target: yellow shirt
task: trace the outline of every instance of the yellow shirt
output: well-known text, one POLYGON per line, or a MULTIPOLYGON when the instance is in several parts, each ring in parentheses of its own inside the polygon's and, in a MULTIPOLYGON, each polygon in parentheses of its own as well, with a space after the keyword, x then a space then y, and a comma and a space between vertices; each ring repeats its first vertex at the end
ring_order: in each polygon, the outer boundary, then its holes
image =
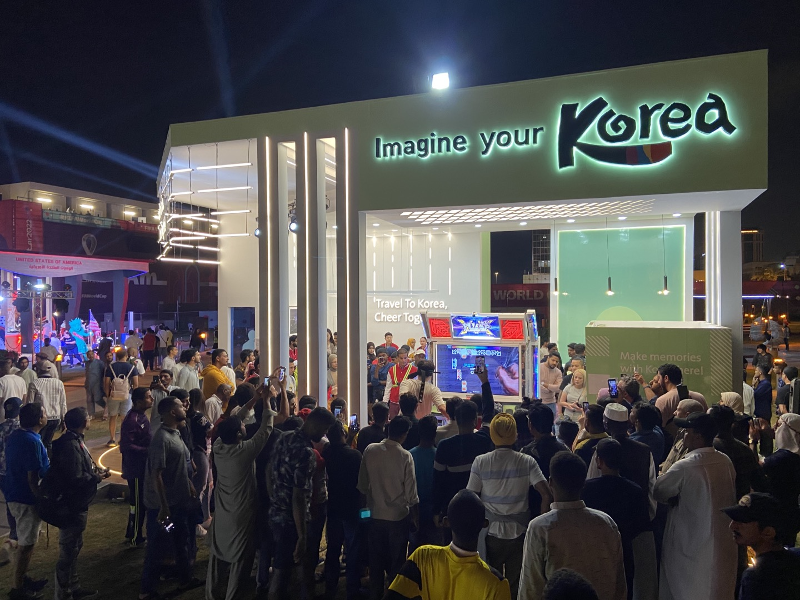
POLYGON ((509 582, 476 555, 464 557, 456 555, 450 547, 422 546, 413 552, 392 583, 385 598, 389 600, 416 599, 427 600, 464 600, 468 599, 495 600, 510 600, 510 591, 509 582))
POLYGON ((207 399, 216 393, 217 390, 220 385, 227 384, 234 388, 234 385, 220 369, 214 365, 207 365, 200 374, 203 378, 202 385, 202 390, 204 399, 207 399))

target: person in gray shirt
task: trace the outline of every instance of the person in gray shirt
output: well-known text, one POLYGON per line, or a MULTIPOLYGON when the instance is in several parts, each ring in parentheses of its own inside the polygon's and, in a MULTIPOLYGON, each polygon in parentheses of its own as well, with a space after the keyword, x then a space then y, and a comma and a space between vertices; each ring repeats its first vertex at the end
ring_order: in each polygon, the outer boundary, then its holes
POLYGON ((193 578, 189 557, 189 552, 195 529, 191 505, 196 493, 190 481, 191 461, 189 450, 181 438, 179 427, 185 426, 186 412, 178 398, 168 397, 159 402, 158 411, 161 417, 161 426, 154 434, 149 447, 144 486, 144 503, 147 510, 147 530, 148 540, 139 599, 157 598, 157 586, 160 576, 160 568, 165 548, 172 546, 179 578, 179 593, 202 584, 198 579, 193 578))

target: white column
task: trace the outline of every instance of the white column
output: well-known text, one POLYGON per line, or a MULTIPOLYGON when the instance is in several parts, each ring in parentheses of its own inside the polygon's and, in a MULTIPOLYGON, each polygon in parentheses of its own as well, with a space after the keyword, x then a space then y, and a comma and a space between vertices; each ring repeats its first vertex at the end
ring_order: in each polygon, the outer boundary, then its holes
MULTIPOLYGON (((741 242, 741 211, 714 211, 705 213, 706 279, 706 320, 710 323, 730 328, 732 337, 731 390, 741 394, 742 388, 742 378, 741 374, 743 349, 742 310, 742 265, 741 242)), ((713 403, 717 399, 707 399, 713 403)))

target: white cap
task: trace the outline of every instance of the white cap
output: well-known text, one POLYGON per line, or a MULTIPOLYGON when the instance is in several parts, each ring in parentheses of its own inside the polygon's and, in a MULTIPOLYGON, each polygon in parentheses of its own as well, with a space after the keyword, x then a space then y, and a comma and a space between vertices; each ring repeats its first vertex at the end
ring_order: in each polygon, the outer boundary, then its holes
POLYGON ((628 410, 622 404, 616 403, 610 403, 605 407, 604 416, 610 420, 620 422, 628 422, 628 410))

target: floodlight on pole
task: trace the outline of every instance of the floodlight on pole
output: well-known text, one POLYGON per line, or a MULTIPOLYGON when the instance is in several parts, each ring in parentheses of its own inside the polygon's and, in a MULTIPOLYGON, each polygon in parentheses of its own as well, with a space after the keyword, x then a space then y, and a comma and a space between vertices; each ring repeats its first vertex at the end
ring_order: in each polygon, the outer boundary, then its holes
POLYGON ((446 71, 442 73, 437 73, 432 75, 431 84, 432 89, 445 89, 449 88, 450 83, 449 79, 449 75, 446 71))

